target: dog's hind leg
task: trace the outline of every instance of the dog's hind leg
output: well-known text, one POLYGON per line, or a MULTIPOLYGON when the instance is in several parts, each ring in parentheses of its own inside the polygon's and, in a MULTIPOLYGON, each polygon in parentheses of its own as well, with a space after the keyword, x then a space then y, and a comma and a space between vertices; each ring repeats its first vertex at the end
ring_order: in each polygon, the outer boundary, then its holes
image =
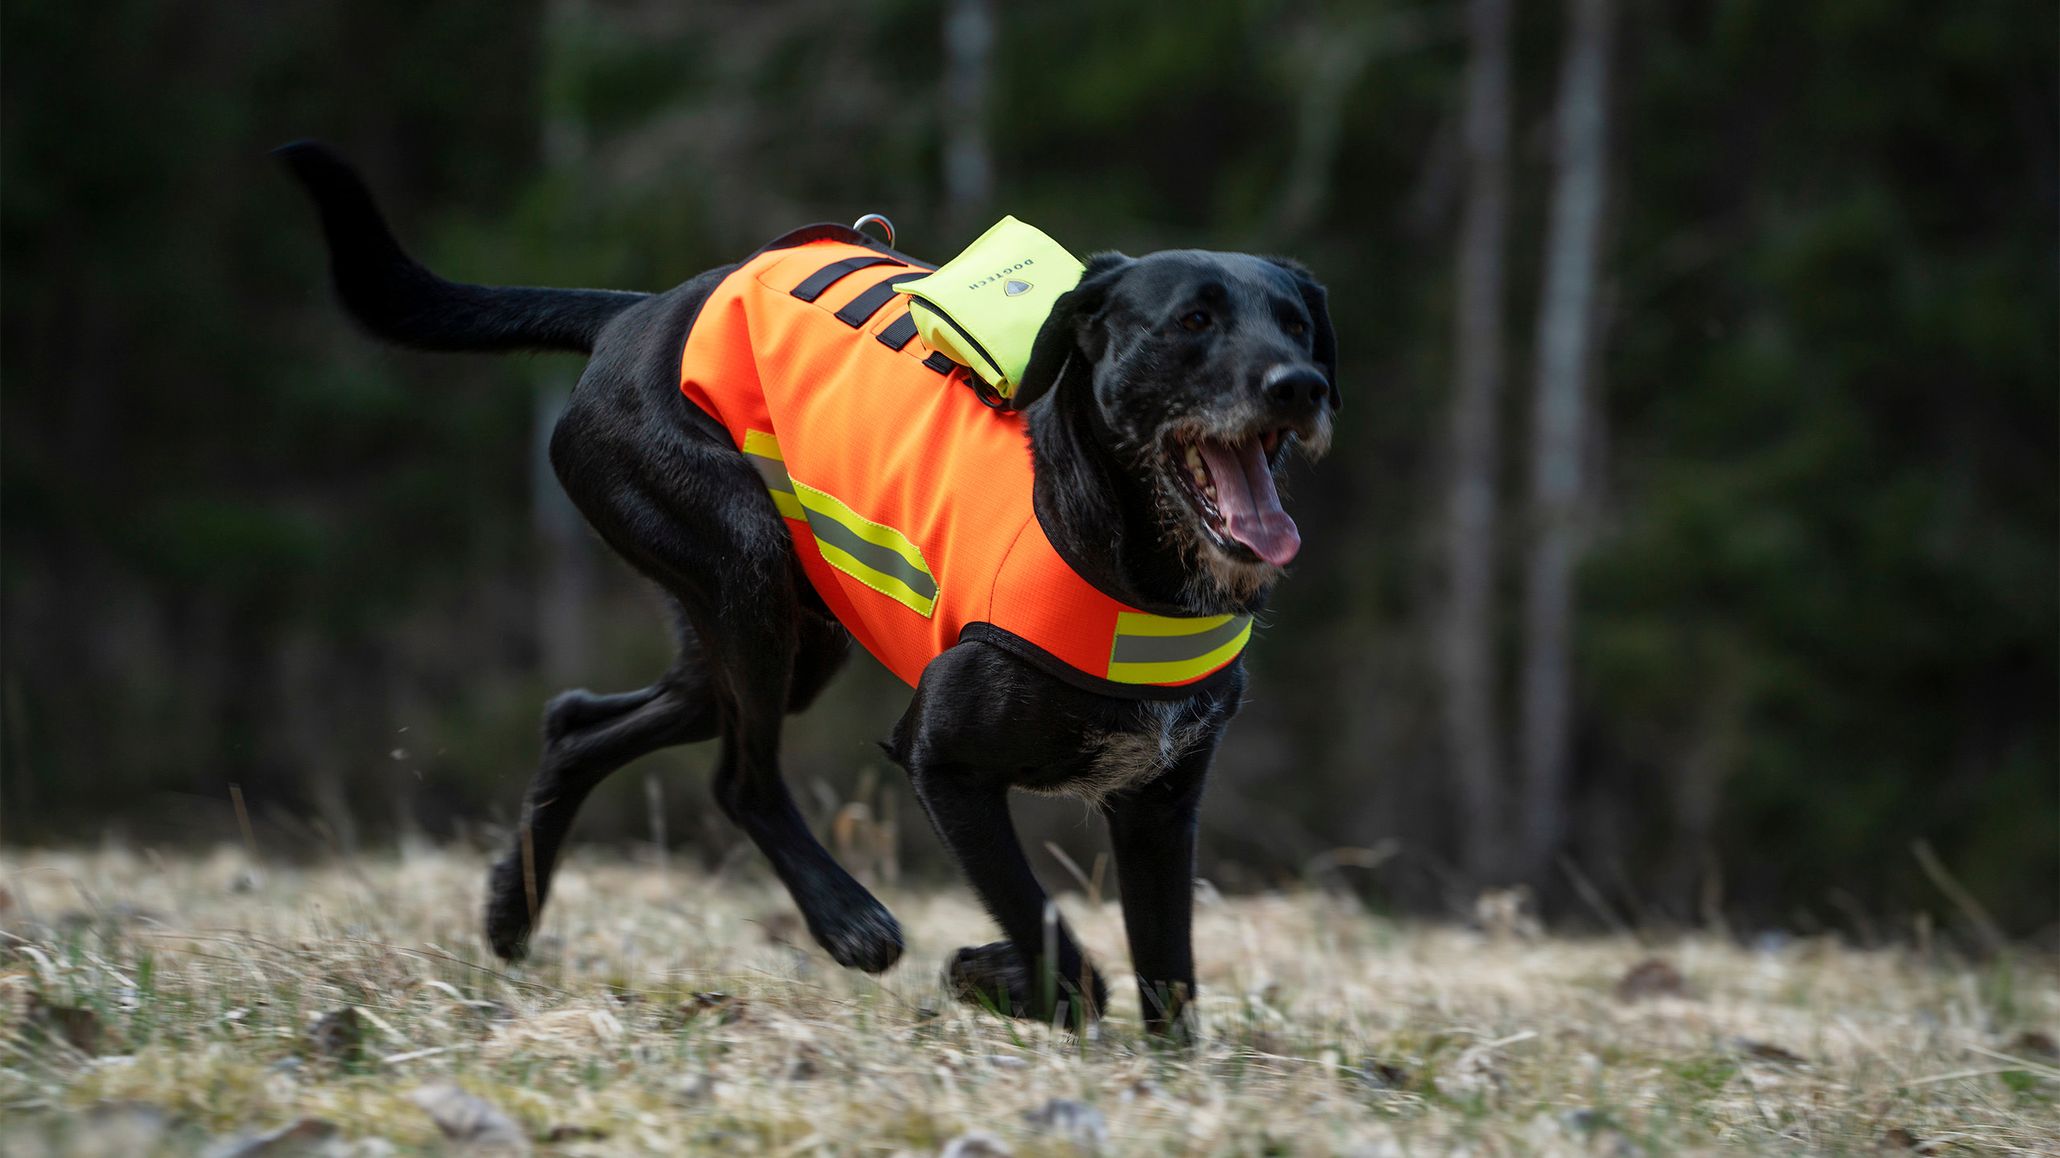
MULTIPOLYGON (((900 929, 888 911, 823 849, 802 817, 779 772, 779 740, 785 712, 812 699, 848 649, 848 636, 807 604, 791 536, 756 471, 734 447, 707 441, 680 427, 643 426, 632 440, 617 440, 605 416, 590 417, 577 394, 553 446, 568 492, 611 547, 672 594, 693 627, 703 661, 701 668, 722 742, 715 785, 718 804, 763 851, 790 892, 815 939, 841 964, 876 972, 891 966, 903 949, 900 929), (579 439, 578 453, 557 453, 571 436, 579 439)), ((651 707, 632 708, 624 720, 637 719, 651 707)))
POLYGON ((579 691, 555 698, 547 715, 544 753, 526 794, 522 824, 490 875, 485 927, 491 947, 503 958, 521 958, 548 894, 563 841, 584 799, 607 776, 630 761, 664 747, 714 738, 719 729, 719 714, 705 673, 691 650, 685 650, 664 677, 643 690, 603 698, 579 691))
MULTIPOLYGON (((564 840, 584 799, 607 776, 629 762, 664 747, 713 739, 721 730, 721 717, 700 648, 677 604, 680 653, 669 671, 647 688, 608 696, 573 690, 554 698, 546 712, 544 756, 526 794, 523 823, 490 876, 486 926, 492 948, 503 958, 521 957, 547 898, 564 840)), ((849 654, 849 637, 835 622, 811 617, 804 620, 789 711, 799 711, 819 693, 849 654)))

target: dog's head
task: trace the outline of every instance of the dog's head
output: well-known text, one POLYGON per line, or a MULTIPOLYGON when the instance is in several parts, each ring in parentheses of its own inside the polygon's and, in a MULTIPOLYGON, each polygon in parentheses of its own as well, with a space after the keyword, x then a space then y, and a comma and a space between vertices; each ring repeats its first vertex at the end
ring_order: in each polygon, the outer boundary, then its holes
POLYGON ((1171 544, 1192 554, 1202 570, 1224 590, 1245 598, 1274 580, 1300 548, 1299 532, 1280 504, 1274 478, 1292 447, 1316 457, 1326 451, 1341 398, 1336 382, 1335 339, 1324 290, 1298 263, 1243 254, 1182 250, 1131 258, 1109 253, 1093 257, 1077 287, 1060 299, 1040 333, 1014 402, 1021 409, 1058 394, 1093 414, 1092 432, 1121 466, 1156 494, 1160 527, 1171 544))

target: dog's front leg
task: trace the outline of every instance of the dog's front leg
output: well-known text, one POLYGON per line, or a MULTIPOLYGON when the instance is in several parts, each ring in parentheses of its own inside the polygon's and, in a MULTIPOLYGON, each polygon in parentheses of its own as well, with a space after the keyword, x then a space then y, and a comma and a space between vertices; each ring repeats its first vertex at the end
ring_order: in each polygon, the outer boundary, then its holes
POLYGON ((1064 1021, 1076 1026, 1099 1016, 1107 1001, 1107 986, 1087 961, 1031 869, 1011 822, 1005 783, 989 770, 919 763, 908 770, 918 796, 939 835, 1009 940, 959 952, 950 965, 951 982, 963 997, 993 1003, 1003 1012, 1040 1021, 1064 1021))
POLYGON ((1188 1011, 1196 992, 1191 937, 1197 823, 1204 785, 1214 746, 1213 737, 1156 780, 1112 797, 1104 803, 1118 875, 1126 931, 1138 980, 1141 1008, 1148 1030, 1157 1034, 1185 1037, 1192 1033, 1192 1019, 1188 1011))

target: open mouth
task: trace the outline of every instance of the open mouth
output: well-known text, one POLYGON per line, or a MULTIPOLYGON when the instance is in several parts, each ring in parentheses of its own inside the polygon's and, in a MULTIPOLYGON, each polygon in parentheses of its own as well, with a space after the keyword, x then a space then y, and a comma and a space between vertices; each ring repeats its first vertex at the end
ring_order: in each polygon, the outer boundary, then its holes
POLYGON ((1248 555, 1276 566, 1285 566, 1297 555, 1301 541, 1297 527, 1282 507, 1274 483, 1270 461, 1285 432, 1274 430, 1232 441, 1208 436, 1182 437, 1174 442, 1176 468, 1173 472, 1180 489, 1217 547, 1234 556, 1248 555))

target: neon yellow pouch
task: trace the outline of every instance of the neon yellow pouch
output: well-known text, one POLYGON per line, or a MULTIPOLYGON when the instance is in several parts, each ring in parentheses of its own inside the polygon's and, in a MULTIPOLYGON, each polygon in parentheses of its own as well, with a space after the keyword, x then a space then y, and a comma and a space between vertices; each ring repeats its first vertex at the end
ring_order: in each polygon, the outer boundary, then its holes
POLYGON ((1055 240, 1012 216, 1006 216, 954 258, 923 278, 898 284, 898 291, 910 296, 910 312, 920 336, 932 348, 963 364, 1005 400, 1013 395, 1024 374, 1034 340, 1059 297, 1077 284, 1085 267, 1055 240))

